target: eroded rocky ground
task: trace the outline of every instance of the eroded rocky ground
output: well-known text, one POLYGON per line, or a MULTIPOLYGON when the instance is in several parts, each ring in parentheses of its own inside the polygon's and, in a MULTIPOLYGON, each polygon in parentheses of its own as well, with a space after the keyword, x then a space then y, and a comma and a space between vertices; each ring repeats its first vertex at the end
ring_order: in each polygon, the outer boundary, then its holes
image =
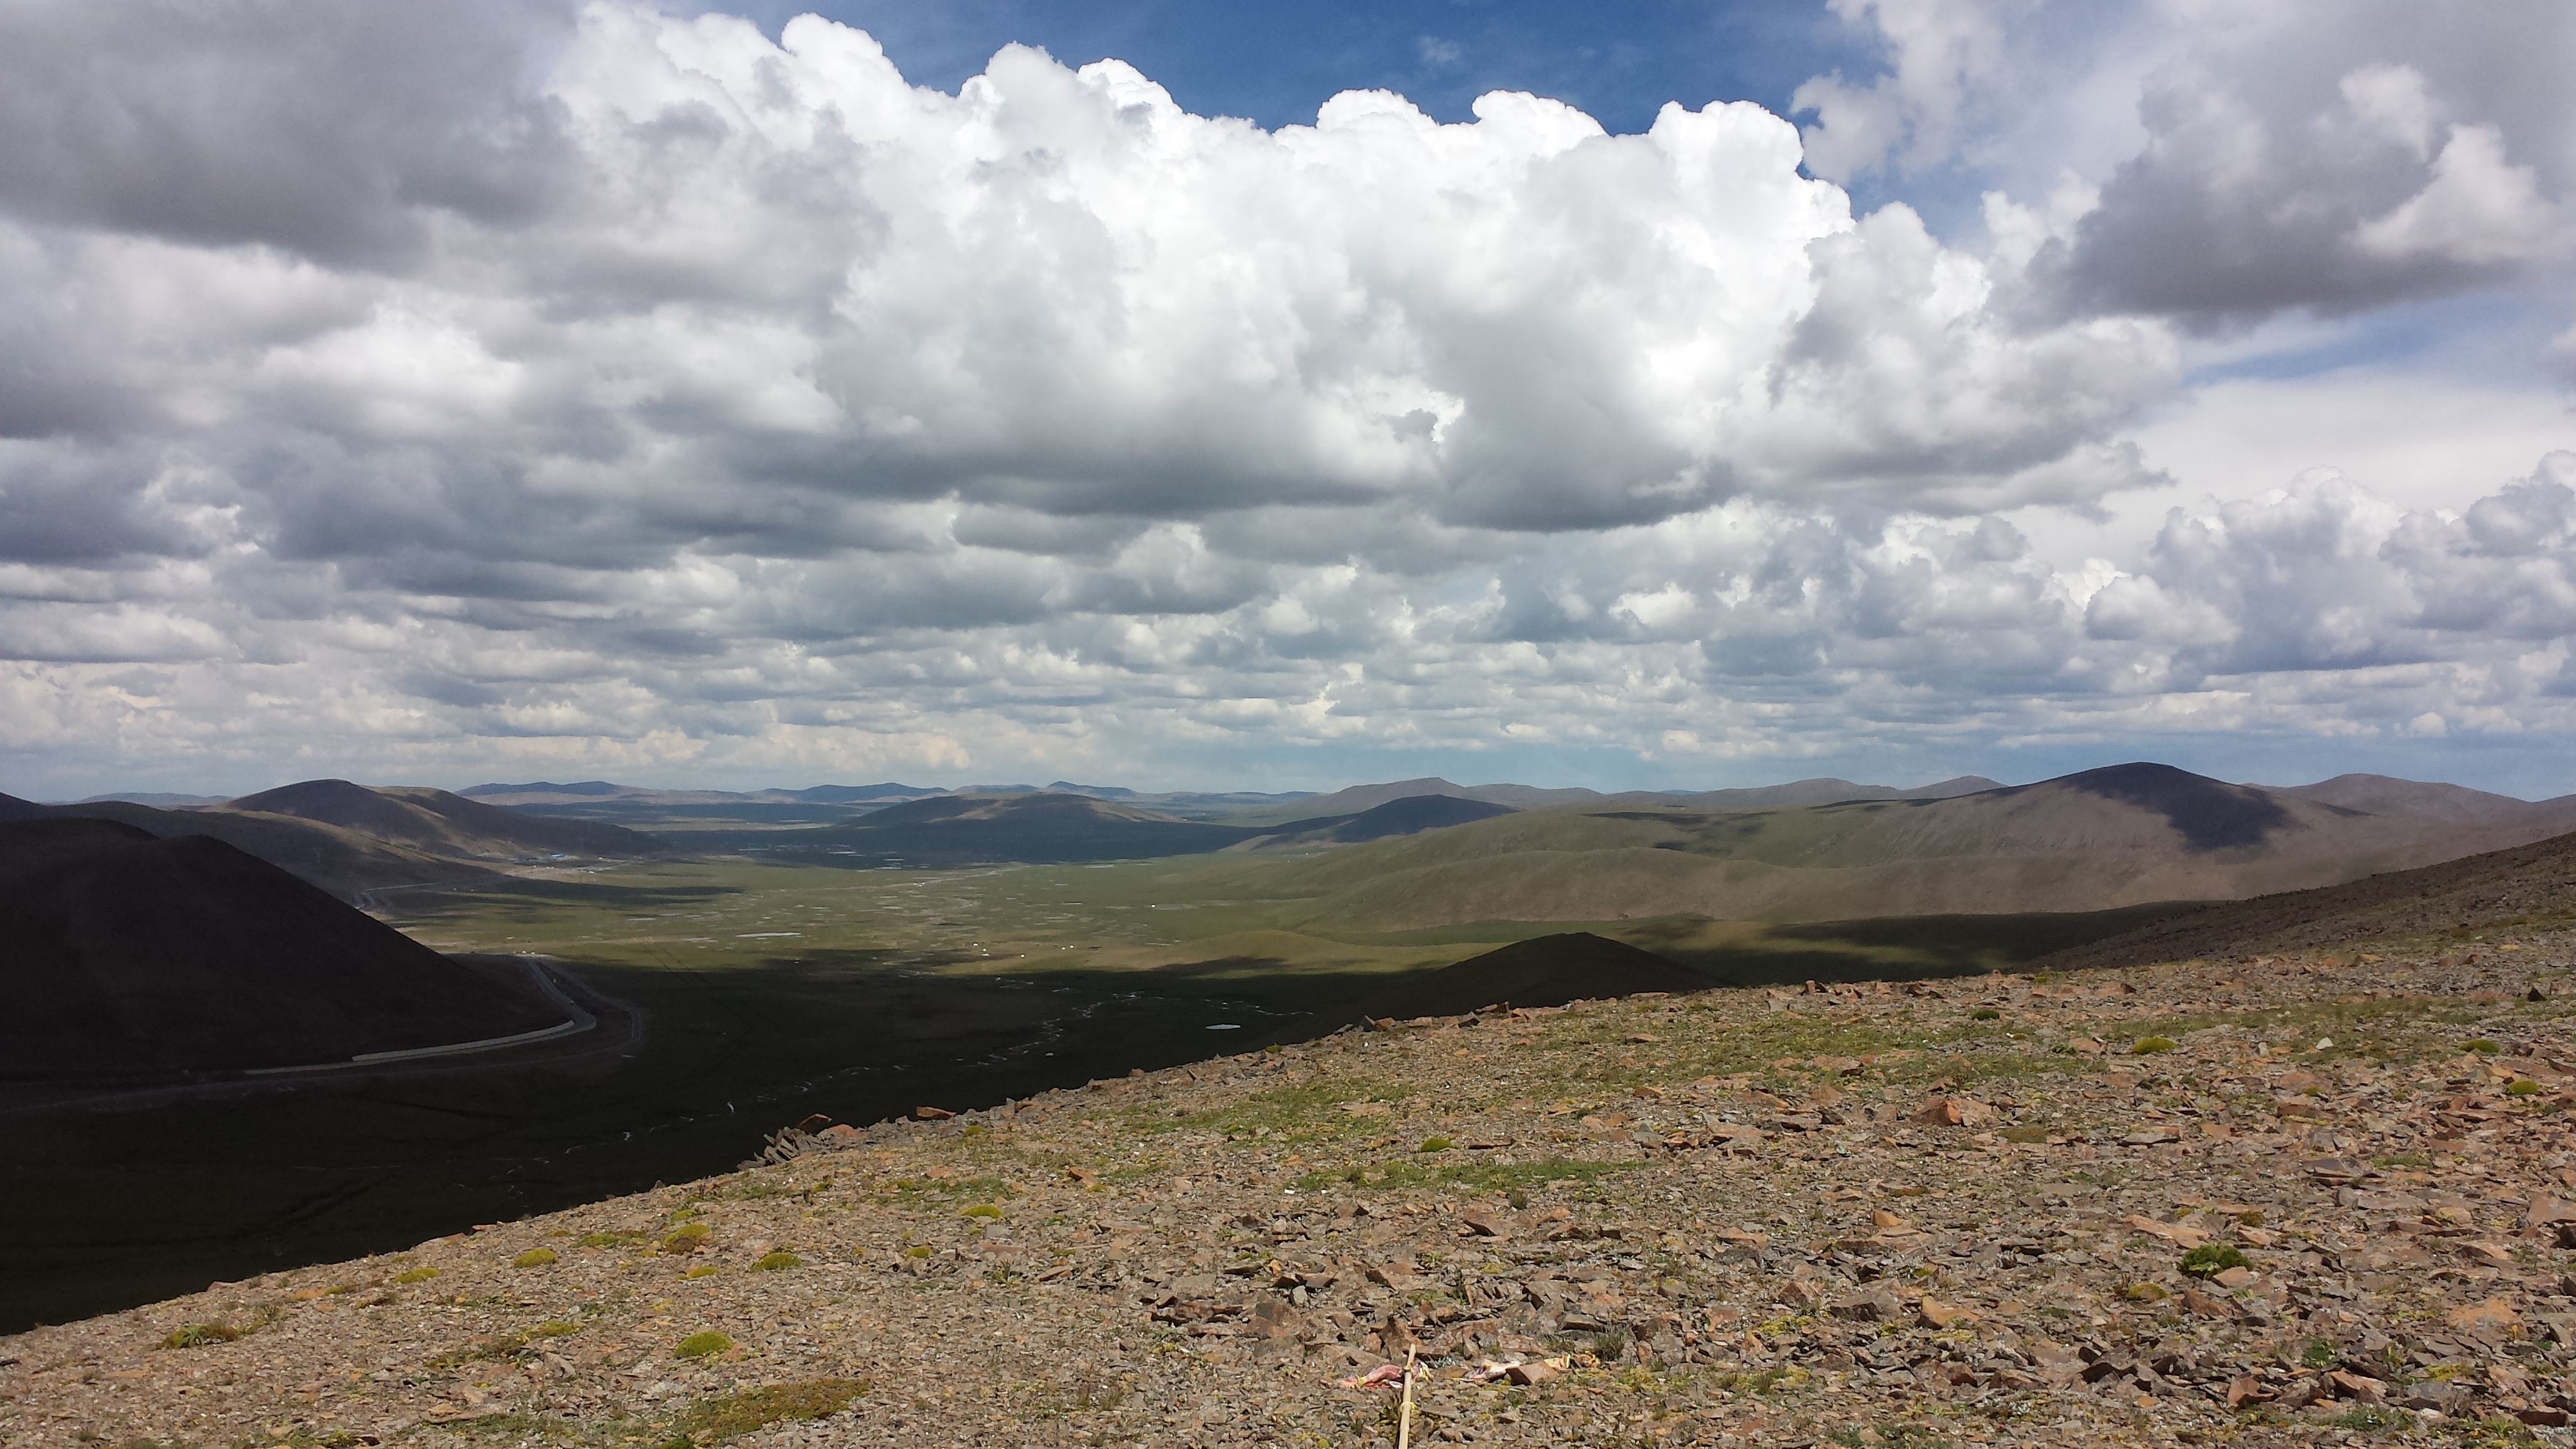
POLYGON ((13 1449, 92 1444, 522 1446, 925 1444, 1373 1444, 1396 1439, 1395 1391, 1345 1384, 1414 1349, 1426 1365, 1413 1432, 1419 1442, 1684 1445, 2563 1442, 2576 1397, 2576 1162, 2572 938, 2502 930, 2483 940, 1892 987, 1728 992, 1416 1023, 1067 1091, 989 1111, 788 1138, 792 1160, 0 1340, 0 1439, 13 1449))

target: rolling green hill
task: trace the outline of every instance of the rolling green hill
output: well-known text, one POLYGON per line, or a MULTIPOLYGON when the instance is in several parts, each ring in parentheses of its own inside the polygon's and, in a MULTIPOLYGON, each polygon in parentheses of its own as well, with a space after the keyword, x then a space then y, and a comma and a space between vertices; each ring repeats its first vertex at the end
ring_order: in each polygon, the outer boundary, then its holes
POLYGON ((1240 878, 1243 892, 1298 901, 1291 923, 1393 933, 1483 921, 1601 921, 1673 915, 1784 922, 1908 915, 2092 911, 2159 901, 2232 898, 2332 884, 2541 839, 2564 828, 2548 805, 2463 819, 2448 811, 2368 810, 2207 779, 2164 765, 2134 764, 1948 798, 1858 801, 1793 809, 1725 811, 1666 805, 1583 806, 1522 813, 1411 838, 1357 846, 1240 878))

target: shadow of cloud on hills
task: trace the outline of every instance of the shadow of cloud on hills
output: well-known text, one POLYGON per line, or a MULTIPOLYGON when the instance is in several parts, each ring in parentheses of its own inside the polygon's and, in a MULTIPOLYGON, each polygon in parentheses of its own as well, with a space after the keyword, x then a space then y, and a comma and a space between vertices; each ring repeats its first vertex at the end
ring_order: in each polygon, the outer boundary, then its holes
POLYGON ((402 893, 400 915, 408 923, 430 923, 447 917, 464 917, 504 907, 530 908, 529 901, 574 906, 613 905, 624 911, 701 906, 711 901, 743 894, 743 887, 732 885, 661 885, 614 882, 564 881, 512 876, 504 888, 451 887, 402 893))
MULTIPOLYGON (((2252 787, 2228 784, 2162 764, 2139 762, 2082 772, 2036 785, 2010 788, 1996 793, 2009 796, 2054 785, 2157 811, 2184 838, 2187 851, 2204 854, 2231 848, 2259 847, 2270 832, 2289 822, 2289 812, 2269 794, 2252 787)), ((2337 814, 2352 817, 2363 813, 2327 805, 2337 814)))

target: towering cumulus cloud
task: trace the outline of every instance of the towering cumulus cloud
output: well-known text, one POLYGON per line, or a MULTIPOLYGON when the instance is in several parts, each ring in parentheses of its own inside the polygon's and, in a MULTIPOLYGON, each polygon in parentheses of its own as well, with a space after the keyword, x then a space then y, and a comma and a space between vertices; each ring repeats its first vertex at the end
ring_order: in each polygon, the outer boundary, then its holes
MULTIPOLYGON (((2160 481, 2123 431, 2178 385, 2178 336, 2092 231, 1981 253, 1939 240, 1901 203, 1856 218, 1842 189, 1804 174, 1796 127, 1752 104, 1668 105, 1645 134, 1614 136, 1563 103, 1498 91, 1446 126, 1392 93, 1346 92, 1286 129, 1190 114, 1132 67, 1007 48, 954 96, 909 85, 868 35, 809 15, 771 41, 746 21, 602 1, 569 13, 475 3, 382 16, 333 4, 12 7, 0 22, 0 628, 0 745, 36 776, 300 754, 374 773, 1150 770, 1182 751, 1337 741, 1460 748, 1550 742, 1638 754, 1824 752, 1929 730, 2047 731, 2160 708, 2252 718, 2272 707, 2439 719, 2445 670, 2564 667, 2568 471, 2557 463, 2463 516, 2406 517, 2332 482, 2168 526, 2138 560, 2070 575, 2041 561, 2003 511, 2077 508, 2160 481), (2283 599, 2278 560, 2314 535, 2354 565, 2283 599), (2299 671, 2366 663, 2419 675, 2329 700, 2299 671)), ((2462 211, 2418 198, 2353 244, 2393 265, 2488 265, 2446 229, 2462 211)), ((2512 209, 2476 127, 2414 132, 2432 180, 2512 209)), ((2371 116, 2404 109, 2402 74, 2347 88, 2371 116)), ((2175 183, 2125 176, 2097 216, 2175 183)))

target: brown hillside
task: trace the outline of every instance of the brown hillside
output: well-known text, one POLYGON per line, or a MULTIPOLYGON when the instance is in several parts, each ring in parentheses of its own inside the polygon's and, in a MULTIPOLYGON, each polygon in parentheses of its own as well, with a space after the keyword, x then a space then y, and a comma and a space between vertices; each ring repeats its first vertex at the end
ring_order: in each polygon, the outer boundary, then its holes
POLYGON ((327 824, 430 855, 469 859, 519 859, 557 854, 610 858, 639 858, 667 853, 667 848, 649 836, 614 825, 523 814, 434 789, 415 787, 367 788, 339 779, 300 782, 228 801, 215 809, 224 813, 284 816, 327 824))
POLYGON ((2225 899, 2321 886, 2527 842, 2549 832, 2546 812, 2464 822, 2451 812, 2379 813, 2205 779, 2167 766, 2136 764, 1944 799, 1851 802, 1800 809, 1713 811, 1667 806, 1556 809, 1460 826, 1416 839, 1359 847, 1284 869, 1261 888, 1310 898, 1298 919, 1321 928, 1402 931, 1493 920, 1603 920, 1668 915, 1792 922, 1919 914, 2089 911, 2172 900, 2225 899))
POLYGON ((2507 929, 2561 929, 2576 921, 2576 833, 2537 843, 2329 887, 2211 905, 2156 921, 2145 928, 2045 958, 2045 967, 2121 966, 2154 961, 2357 946, 2366 949, 2383 942, 2435 943, 2475 950, 2464 938, 2507 929))
POLYGON ((163 839, 199 837, 219 840, 344 899, 357 900, 374 891, 403 886, 464 883, 489 878, 489 864, 447 858, 376 839, 350 829, 287 816, 211 810, 168 811, 131 803, 109 801, 46 808, 46 818, 100 819, 126 824, 163 839))

